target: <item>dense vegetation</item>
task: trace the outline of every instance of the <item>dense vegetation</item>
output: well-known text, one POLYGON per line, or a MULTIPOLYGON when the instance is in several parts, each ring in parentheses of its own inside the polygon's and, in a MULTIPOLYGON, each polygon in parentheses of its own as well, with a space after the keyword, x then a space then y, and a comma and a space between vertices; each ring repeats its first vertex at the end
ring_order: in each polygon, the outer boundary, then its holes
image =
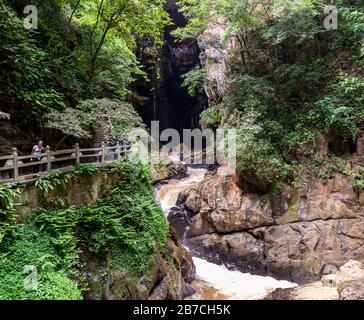
POLYGON ((132 109, 127 104, 130 85, 135 78, 146 76, 136 57, 136 52, 142 48, 142 44, 159 46, 164 25, 168 24, 169 16, 162 8, 163 0, 51 0, 47 1, 37 0, 30 3, 38 8, 38 29, 24 29, 24 9, 30 2, 25 0, 5 0, 0 2, 0 99, 1 111, 9 113, 13 123, 18 124, 22 130, 42 136, 46 127, 55 129, 67 135, 88 139, 94 132, 84 115, 89 106, 103 104, 103 108, 93 109, 92 116, 99 120, 105 109, 113 110, 116 105, 122 112, 112 114, 119 129, 113 131, 112 135, 117 135, 128 129, 124 125, 129 113, 133 116, 132 109), (70 129, 67 123, 75 129, 70 129))
MULTIPOLYGON (((7 186, 0 189, 0 200, 4 208, 1 212, 0 273, 0 299, 80 299, 87 290, 87 283, 84 276, 85 268, 84 254, 107 257, 111 260, 111 268, 127 270, 132 276, 148 276, 155 263, 155 255, 158 250, 163 250, 168 236, 168 226, 164 216, 154 199, 149 167, 123 161, 113 165, 111 169, 119 180, 119 186, 107 191, 100 200, 91 205, 66 207, 62 191, 55 202, 41 207, 35 216, 21 223, 15 224, 13 219, 14 211, 13 205, 16 195, 6 191, 7 186), (25 266, 35 267, 37 271, 37 287, 26 288, 24 280, 27 275, 25 266)), ((89 175, 90 179, 98 168, 87 165, 79 167, 74 173, 59 174, 39 180, 35 187, 47 195, 56 185, 60 191, 67 186, 67 182, 89 175)))
MULTIPOLYGON (((69 137, 88 144, 94 143, 96 130, 102 128, 108 142, 122 140, 133 128, 145 126, 128 99, 135 79, 146 78, 146 71, 137 58, 138 52, 147 46, 157 48, 161 45, 164 26, 169 23, 169 16, 163 9, 164 0, 35 0, 30 3, 38 9, 38 29, 24 28, 24 9, 30 2, 25 0, 0 0, 0 99, 1 111, 10 114, 10 126, 6 126, 5 138, 16 145, 12 128, 17 126, 31 144, 36 137, 46 136, 47 142, 55 149, 69 137)), ((0 184, 0 299, 82 299, 88 287, 85 275, 86 260, 95 257, 110 262, 110 269, 125 270, 133 277, 148 276, 154 266, 157 251, 163 251, 168 235, 168 224, 153 196, 149 167, 124 161, 113 165, 112 170, 119 183, 117 187, 108 189, 96 203, 83 206, 68 206, 65 196, 67 187, 82 177, 92 179, 102 169, 89 165, 79 165, 74 172, 56 172, 39 178, 33 187, 43 194, 44 202, 34 216, 16 223, 15 208, 18 197, 22 197, 22 189, 0 184), (56 189, 59 193, 55 200, 51 202, 45 200, 56 189), (37 280, 35 288, 31 281, 34 275, 37 280)))
MULTIPOLYGON (((264 189, 292 179, 301 167, 318 168, 322 161, 318 156, 317 138, 320 133, 332 140, 330 164, 336 156, 341 156, 350 152, 355 141, 358 129, 362 126, 364 115, 364 81, 363 77, 364 49, 363 45, 364 33, 364 1, 335 0, 339 16, 338 29, 328 30, 324 28, 324 7, 331 1, 315 0, 271 0, 246 1, 236 0, 179 0, 181 10, 189 20, 188 26, 175 32, 180 37, 200 37, 208 27, 220 27, 223 23, 225 30, 224 37, 220 39, 210 39, 211 43, 207 44, 222 52, 226 49, 230 50, 227 66, 227 88, 218 102, 202 113, 202 120, 210 124, 218 123, 223 126, 237 129, 238 137, 238 168, 240 173, 264 189), (229 49, 230 40, 235 39, 235 46, 229 49)), ((189 86, 191 93, 195 93, 210 64, 215 64, 213 60, 207 62, 204 69, 194 70, 185 76, 185 85, 189 86)), ((204 85, 213 87, 206 77, 204 85)))

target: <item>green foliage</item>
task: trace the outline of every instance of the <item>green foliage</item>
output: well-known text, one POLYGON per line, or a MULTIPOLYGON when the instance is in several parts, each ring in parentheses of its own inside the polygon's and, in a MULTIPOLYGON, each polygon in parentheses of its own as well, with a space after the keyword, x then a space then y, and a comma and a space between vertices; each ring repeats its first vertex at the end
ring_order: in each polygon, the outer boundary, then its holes
POLYGON ((0 244, 5 240, 11 239, 15 236, 16 230, 15 224, 14 207, 16 199, 18 198, 22 191, 21 188, 14 188, 9 185, 0 185, 0 244))
POLYGON ((2 209, 9 210, 13 210, 14 208, 14 202, 21 192, 21 188, 13 187, 9 185, 0 184, 0 208, 2 209))
POLYGON ((339 173, 344 174, 346 169, 345 165, 345 161, 342 159, 333 155, 330 155, 329 159, 327 160, 317 168, 316 167, 316 171, 318 171, 318 175, 321 179, 326 180, 333 178, 336 173, 339 173))
POLYGON ((200 116, 202 124, 203 123, 209 125, 215 125, 219 124, 221 120, 219 112, 217 108, 213 107, 209 107, 207 108, 201 112, 200 116))
POLYGON ((52 78, 48 54, 43 49, 38 47, 33 35, 29 36, 23 25, 23 20, 18 18, 13 10, 2 2, 0 4, 0 27, 2 31, 0 37, 1 48, 0 53, 1 68, 0 71, 0 95, 4 101, 11 99, 17 99, 22 105, 35 107, 31 109, 36 116, 56 106, 60 107, 64 106, 64 98, 61 92, 57 90, 49 80, 52 78))
POLYGON ((14 122, 32 124, 32 129, 39 131, 47 122, 49 113, 61 112, 59 116, 54 116, 56 121, 61 121, 59 129, 56 124, 50 127, 68 135, 88 138, 90 134, 82 121, 86 101, 105 98, 117 101, 125 101, 128 96, 130 82, 144 74, 135 54, 137 47, 142 41, 156 47, 160 46, 164 26, 169 23, 169 16, 163 9, 164 0, 93 0, 67 1, 51 0, 47 1, 35 0, 31 3, 38 8, 38 30, 26 30, 23 25, 23 8, 30 4, 25 0, 7 0, 0 3, 0 27, 2 31, 0 37, 0 103, 5 112, 10 113, 14 122))
POLYGON ((307 115, 307 119, 308 123, 311 123, 321 130, 326 132, 337 131, 341 133, 346 138, 355 140, 356 134, 356 128, 364 118, 364 112, 362 106, 364 102, 364 80, 355 76, 340 75, 337 81, 330 85, 327 89, 329 95, 315 102, 307 115))
MULTIPOLYGON (((251 1, 226 0, 222 1, 202 0, 180 0, 181 11, 189 20, 187 26, 176 31, 179 37, 198 37, 205 31, 210 35, 211 27, 224 25, 225 34, 223 38, 209 39, 204 34, 200 39, 201 46, 224 50, 228 41, 234 39, 234 49, 228 49, 230 54, 226 59, 227 71, 226 89, 218 104, 219 114, 224 117, 221 122, 228 128, 235 128, 238 133, 237 141, 238 153, 238 169, 244 176, 258 178, 274 185, 282 181, 289 181, 301 165, 308 167, 316 158, 315 140, 319 133, 336 137, 338 145, 355 141, 357 130, 363 124, 363 64, 364 2, 343 0, 335 2, 339 13, 339 28, 332 31, 324 29, 324 8, 327 2, 319 0, 303 0, 291 1, 283 0, 267 1, 263 0, 251 1)), ((321 176, 325 177, 330 176, 333 171, 342 169, 341 165, 334 165, 331 158, 321 176)), ((215 62, 211 59, 206 67, 214 70, 215 62)), ((211 110, 201 115, 209 119, 211 110)), ((214 86, 205 79, 205 87, 214 86)))
POLYGON ((65 190, 67 184, 70 180, 74 178, 74 173, 70 172, 68 173, 64 173, 60 171, 54 171, 48 175, 38 177, 35 183, 35 187, 39 188, 46 197, 49 193, 57 187, 59 187, 64 190, 65 190))
POLYGON ((364 168, 360 166, 357 166, 352 170, 351 175, 354 179, 354 185, 355 187, 359 192, 364 191, 364 168))
POLYGON ((130 104, 115 100, 103 99, 95 99, 93 100, 87 100, 83 102, 75 109, 68 108, 63 112, 55 111, 47 116, 48 121, 47 126, 60 131, 67 135, 73 136, 77 138, 90 139, 95 135, 96 129, 103 128, 108 141, 113 141, 125 139, 132 129, 137 127, 144 128, 145 126, 139 116, 130 104))
POLYGON ((134 275, 138 275, 148 272, 154 261, 154 255, 158 249, 163 248, 167 239, 168 227, 165 217, 154 199, 150 175, 150 168, 142 165, 135 166, 125 161, 113 164, 113 172, 119 175, 120 183, 116 189, 112 190, 103 198, 96 203, 81 207, 71 207, 64 209, 39 209, 35 222, 43 230, 47 231, 52 237, 52 241, 59 253, 66 259, 72 261, 77 248, 84 247, 96 254, 104 254, 110 250, 114 267, 121 267, 125 268, 134 275))
POLYGON ((74 175, 83 176, 91 176, 96 173, 100 171, 100 167, 94 164, 88 163, 82 164, 80 163, 76 165, 74 175))
POLYGON ((1 255, 0 262, 0 299, 3 300, 63 300, 80 300, 82 297, 81 293, 76 284, 67 277, 64 270, 65 266, 64 262, 54 249, 50 237, 46 234, 40 232, 29 222, 19 226, 20 239, 16 240, 7 253, 1 255), (23 271, 26 266, 35 266, 37 274, 37 287, 27 288, 24 285, 24 281, 27 276, 23 271))
POLYGON ((237 160, 237 169, 239 172, 246 173, 269 185, 273 186, 283 181, 291 176, 292 172, 292 168, 284 161, 282 157, 277 151, 272 143, 261 136, 262 132, 262 128, 259 123, 259 115, 254 111, 243 113, 235 110, 226 121, 225 127, 228 129, 236 129, 237 160))
POLYGON ((195 67, 188 72, 183 75, 182 74, 183 82, 182 86, 186 88, 189 95, 193 97, 197 96, 198 94, 203 92, 204 88, 205 79, 207 75, 206 73, 206 69, 204 68, 199 67, 195 67))
MULTIPOLYGON (((167 239, 169 230, 167 221, 155 200, 151 180, 151 171, 149 166, 132 164, 126 161, 121 161, 113 164, 112 170, 119 180, 119 186, 108 192, 95 203, 79 207, 75 206, 64 208, 45 207, 39 208, 36 216, 22 224, 17 224, 12 221, 16 236, 0 244, 0 299, 82 299, 82 293, 86 290, 81 250, 99 256, 110 257, 110 270, 124 268, 133 276, 148 275, 153 268, 157 251, 164 249, 167 239), (34 266, 38 273, 38 287, 30 290, 24 288, 24 279, 27 275, 22 273, 25 266, 34 266)), ((71 179, 75 179, 81 174, 92 175, 98 168, 88 165, 80 165, 74 173, 55 173, 53 179, 59 187, 71 179)), ((49 190, 49 185, 43 181, 37 186, 49 190)), ((7 198, 10 192, 2 188, 7 198)), ((10 200, 8 208, 12 207, 10 200)))

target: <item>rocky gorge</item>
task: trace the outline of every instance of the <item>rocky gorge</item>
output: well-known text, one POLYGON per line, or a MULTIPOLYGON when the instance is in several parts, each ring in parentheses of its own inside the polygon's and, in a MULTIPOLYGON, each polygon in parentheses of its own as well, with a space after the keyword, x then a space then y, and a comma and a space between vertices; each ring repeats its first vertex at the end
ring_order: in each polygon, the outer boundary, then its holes
MULTIPOLYGON (((343 138, 335 129, 317 133, 312 142, 313 148, 312 153, 316 156, 315 170, 307 169, 297 173, 293 182, 284 184, 273 192, 267 176, 259 178, 247 170, 237 170, 235 175, 227 175, 224 166, 207 172, 202 181, 180 193, 175 206, 169 213, 169 222, 176 231, 180 239, 191 251, 192 255, 231 269, 292 281, 301 285, 334 288, 333 299, 344 299, 349 296, 341 293, 357 291, 359 296, 360 277, 344 282, 335 280, 335 285, 328 285, 327 276, 335 278, 343 267, 355 265, 359 270, 364 259, 364 196, 363 189, 358 187, 358 176, 355 172, 362 167, 364 153, 363 143, 364 139, 362 124, 355 129, 355 140, 343 138), (337 165, 328 175, 323 164, 331 162, 334 155, 340 159, 340 169, 337 165)), ((228 113, 222 106, 230 101, 224 101, 227 92, 236 90, 240 100, 236 108, 240 109, 244 99, 248 100, 255 87, 245 95, 239 96, 249 81, 264 74, 263 68, 268 67, 265 60, 255 66, 256 70, 246 69, 246 78, 234 88, 234 82, 241 74, 234 74, 235 65, 241 63, 245 66, 243 59, 258 59, 259 48, 249 48, 248 44, 253 42, 248 32, 243 40, 236 35, 227 36, 230 21, 221 16, 216 16, 206 23, 205 27, 198 37, 201 64, 206 73, 204 89, 208 98, 209 106, 216 107, 220 113, 220 127, 223 127, 228 113)), ((308 158, 300 148, 295 151, 299 162, 308 167, 308 158)), ((305 53, 296 54, 291 52, 292 58, 288 63, 293 64, 304 59, 305 53)), ((291 289, 276 289, 282 292, 299 292, 301 286, 291 289)), ((273 102, 269 101, 268 111, 264 116, 269 116, 270 109, 273 102)), ((264 80, 272 76, 269 72, 264 80)), ((285 296, 293 299, 294 294, 285 296)), ((264 41, 256 46, 264 46, 264 41)), ((304 297, 309 300, 310 293, 304 297)))
POLYGON ((261 274, 266 274, 300 283, 320 279, 326 268, 338 268, 351 259, 358 260, 364 258, 363 240, 362 233, 364 222, 359 200, 353 188, 352 180, 339 174, 325 183, 315 179, 298 188, 286 187, 280 194, 268 199, 241 187, 236 176, 207 175, 197 188, 191 188, 179 196, 180 210, 188 213, 190 221, 185 237, 191 250, 198 255, 207 255, 211 261, 217 261, 232 265, 243 271, 251 271, 261 274))

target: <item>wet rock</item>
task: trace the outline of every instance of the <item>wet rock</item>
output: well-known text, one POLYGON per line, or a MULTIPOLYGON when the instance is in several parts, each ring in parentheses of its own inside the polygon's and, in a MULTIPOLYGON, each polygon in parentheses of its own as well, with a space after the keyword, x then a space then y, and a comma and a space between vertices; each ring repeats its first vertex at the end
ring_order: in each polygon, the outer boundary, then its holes
POLYGON ((199 189, 200 194, 203 201, 206 205, 203 210, 209 210, 208 219, 211 224, 220 232, 228 232, 239 231, 260 226, 273 224, 273 220, 269 213, 262 208, 259 201, 260 200, 259 196, 253 194, 245 195, 237 185, 236 177, 232 176, 218 176, 209 177, 202 182, 199 189))
POLYGON ((232 265, 242 271, 248 271, 261 274, 265 273, 264 260, 264 243, 248 233, 241 232, 224 235, 215 234, 204 235, 192 238, 188 240, 188 245, 192 253, 198 257, 202 257, 213 263, 219 264, 232 265))
POLYGON ((174 229, 177 234, 180 241, 183 241, 186 232, 191 223, 191 219, 190 214, 188 211, 183 208, 173 207, 169 212, 168 217, 168 221, 170 226, 174 229))

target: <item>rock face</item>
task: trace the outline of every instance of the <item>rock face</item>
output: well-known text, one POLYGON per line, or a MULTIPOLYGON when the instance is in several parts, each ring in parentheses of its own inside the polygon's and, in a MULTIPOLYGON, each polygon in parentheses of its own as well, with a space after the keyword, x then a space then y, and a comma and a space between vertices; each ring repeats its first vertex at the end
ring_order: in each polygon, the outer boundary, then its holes
POLYGON ((234 38, 229 39, 225 44, 223 40, 225 33, 225 23, 222 18, 214 23, 210 22, 209 26, 205 30, 198 40, 198 44, 201 51, 200 58, 202 65, 207 69, 207 84, 205 89, 210 105, 214 105, 218 103, 220 98, 226 89, 227 77, 226 78, 227 67, 234 50, 238 45, 237 40, 234 38))
POLYGON ((326 275, 321 278, 321 282, 317 281, 291 289, 278 289, 268 295, 265 299, 270 300, 364 300, 364 269, 363 265, 360 261, 350 260, 337 271, 333 266, 324 269, 332 273, 326 275))
POLYGON ((335 281, 336 282, 340 300, 364 300, 364 267, 362 263, 358 261, 351 260, 342 267, 340 269, 334 277, 336 278, 335 281))
POLYGON ((187 228, 188 245, 195 255, 207 257, 214 262, 223 262, 245 271, 271 275, 301 283, 319 279, 331 268, 338 268, 351 259, 357 260, 364 259, 364 220, 362 211, 352 185, 351 178, 339 174, 325 183, 317 179, 307 179, 299 188, 285 187, 279 195, 273 196, 268 200, 244 187, 239 187, 237 176, 221 176, 217 175, 207 176, 198 188, 187 190, 182 198, 182 209, 188 210, 191 223, 187 228))
POLYGON ((96 257, 88 253, 83 253, 83 258, 86 268, 85 273, 88 283, 89 289, 86 295, 86 299, 91 300, 134 300, 138 299, 159 300, 180 300, 195 293, 190 284, 195 279, 195 268, 190 253, 180 245, 175 234, 171 229, 170 236, 165 251, 157 253, 154 266, 149 274, 141 277, 135 277, 131 275, 123 269, 111 269, 110 264, 109 257, 96 257))
POLYGON ((152 167, 152 171, 153 183, 157 183, 162 182, 169 179, 176 178, 174 179, 182 178, 187 176, 187 168, 185 165, 178 163, 174 163, 170 163, 165 165, 156 166, 158 165, 156 165, 152 167))
POLYGON ((339 295, 337 289, 332 287, 327 287, 323 285, 320 281, 316 281, 311 283, 294 288, 286 289, 277 289, 268 295, 264 300, 339 300, 339 295))

